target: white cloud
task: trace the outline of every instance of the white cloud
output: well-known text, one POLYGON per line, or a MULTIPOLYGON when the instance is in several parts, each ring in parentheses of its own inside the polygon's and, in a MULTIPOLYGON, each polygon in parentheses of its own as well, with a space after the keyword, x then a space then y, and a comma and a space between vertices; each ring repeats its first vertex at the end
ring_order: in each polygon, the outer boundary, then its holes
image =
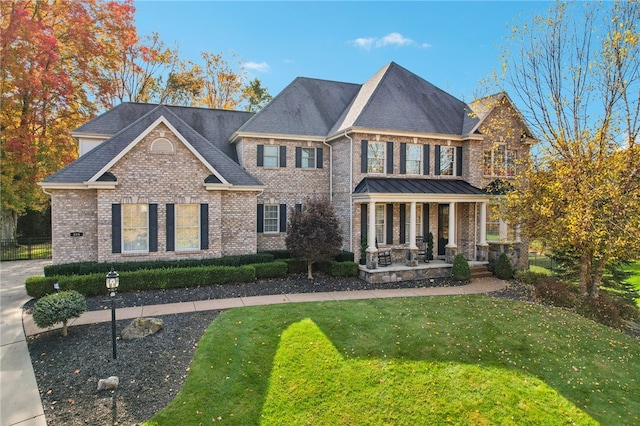
POLYGON ((374 47, 379 48, 389 46, 415 46, 421 48, 428 48, 432 46, 427 43, 418 43, 412 39, 408 38, 397 32, 393 32, 381 37, 363 37, 352 40, 348 43, 356 47, 368 50, 374 47))
POLYGON ((258 63, 250 61, 249 62, 245 62, 244 65, 245 69, 260 72, 265 72, 269 71, 270 67, 266 62, 262 62, 258 63))

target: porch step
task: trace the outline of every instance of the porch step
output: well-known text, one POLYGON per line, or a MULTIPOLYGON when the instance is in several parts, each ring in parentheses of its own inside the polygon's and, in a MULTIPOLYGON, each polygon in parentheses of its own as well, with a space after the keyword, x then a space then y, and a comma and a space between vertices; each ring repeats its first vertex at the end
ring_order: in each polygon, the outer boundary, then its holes
POLYGON ((488 270, 486 266, 482 265, 483 266, 474 266, 470 268, 471 274, 471 278, 479 278, 492 277, 493 273, 488 270))

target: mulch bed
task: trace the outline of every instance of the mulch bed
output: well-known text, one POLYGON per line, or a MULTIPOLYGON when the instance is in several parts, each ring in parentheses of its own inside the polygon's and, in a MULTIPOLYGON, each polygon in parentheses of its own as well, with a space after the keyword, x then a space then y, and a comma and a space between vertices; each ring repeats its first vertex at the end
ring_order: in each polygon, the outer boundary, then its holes
MULTIPOLYGON (((162 331, 150 337, 128 341, 117 339, 117 360, 112 360, 111 323, 70 327, 67 338, 61 338, 59 329, 28 338, 27 342, 43 404, 48 426, 113 425, 134 425, 142 423, 167 405, 175 396, 182 386, 197 344, 207 327, 220 311, 202 312, 161 316, 165 326, 162 331), (120 382, 118 389, 97 391, 97 380, 118 375, 120 382)), ((258 281, 250 284, 215 286, 119 294, 118 308, 125 307, 222 298, 277 294, 329 291, 442 286, 460 285, 464 283, 441 279, 372 285, 356 278, 333 278, 319 275, 313 282, 303 276, 258 281)), ((530 294, 526 288, 514 284, 492 296, 521 300, 527 300, 530 294)), ((97 310, 110 308, 104 297, 87 298, 88 310, 97 310)), ((117 332, 120 333, 130 320, 117 321, 117 332)))

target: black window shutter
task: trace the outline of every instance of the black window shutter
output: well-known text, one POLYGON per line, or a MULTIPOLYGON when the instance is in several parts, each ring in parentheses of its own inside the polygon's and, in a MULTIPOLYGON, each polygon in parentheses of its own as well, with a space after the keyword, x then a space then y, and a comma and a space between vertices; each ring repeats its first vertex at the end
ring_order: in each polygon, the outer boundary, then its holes
POLYGON ((157 204, 149 204, 149 252, 158 252, 158 225, 157 204))
POLYGON ((367 173, 368 169, 368 141, 366 140, 362 140, 361 143, 361 173, 367 173))
POLYGON ((457 147, 455 148, 456 152, 456 176, 462 176, 462 147, 457 147))
POLYGON ((436 145, 435 148, 435 169, 434 174, 436 175, 440 175, 440 152, 441 148, 440 145, 436 145))
POLYGON ((386 220, 386 244, 393 244, 393 223, 394 225, 393 216, 393 204, 387 204, 386 209, 387 209, 386 220))
POLYGON ((393 174, 394 172, 394 164, 393 149, 394 143, 392 142, 387 142, 386 151, 387 162, 386 171, 387 174, 393 174))
POLYGON ((286 146, 280 146, 279 149, 279 164, 280 162, 279 167, 286 167, 286 146))
POLYGON ((209 219, 208 204, 205 203, 200 205, 200 249, 205 250, 209 248, 209 219))
POLYGON ((430 204, 427 203, 423 204, 423 235, 425 240, 423 241, 427 241, 428 236, 429 232, 429 205, 430 204))
POLYGON ((302 204, 296 204, 295 207, 297 211, 302 212, 302 204))
POLYGON ((401 141, 400 146, 400 169, 399 173, 402 174, 406 174, 406 143, 401 141))
POLYGON ((297 168, 301 168, 302 166, 301 162, 302 158, 302 148, 300 147, 296 147, 295 150, 295 167, 297 168))
POLYGON ((264 223, 264 204, 258 204, 257 207, 257 232, 259 233, 263 233, 264 223))
POLYGON ((361 239, 365 239, 363 240, 366 241, 367 237, 368 213, 367 215, 367 204, 361 204, 361 239))
POLYGON ((400 225, 399 239, 399 243, 402 244, 406 243, 405 233, 406 231, 406 209, 407 205, 405 204, 400 204, 400 215, 399 219, 400 225))
POLYGON ((316 149, 316 167, 319 168, 323 168, 323 148, 320 147, 316 149))
POLYGON ((257 166, 259 167, 263 167, 264 161, 264 145, 258 145, 257 148, 257 166))
POLYGON ((121 253, 121 243, 122 239, 121 224, 121 204, 112 204, 112 253, 121 253))
POLYGON ((287 216, 287 208, 286 204, 280 204, 279 207, 279 232, 286 232, 287 216))
POLYGON ((166 251, 175 251, 175 204, 167 204, 166 207, 166 251))
POLYGON ((431 145, 427 144, 423 146, 423 163, 424 163, 423 167, 423 171, 424 175, 429 175, 430 173, 430 146, 431 145))

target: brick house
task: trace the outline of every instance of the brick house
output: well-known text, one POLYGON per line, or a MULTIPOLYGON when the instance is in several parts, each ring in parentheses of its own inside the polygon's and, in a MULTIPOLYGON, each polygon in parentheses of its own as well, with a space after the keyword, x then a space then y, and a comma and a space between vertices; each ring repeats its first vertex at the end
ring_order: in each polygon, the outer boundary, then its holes
POLYGON ((517 261, 525 262, 527 245, 515 228, 500 220, 492 203, 491 182, 511 180, 519 171, 518 161, 527 159, 533 138, 520 114, 505 93, 466 104, 395 63, 387 64, 363 85, 297 77, 259 113, 133 103, 123 103, 74 130, 81 155, 77 160, 39 183, 52 200, 53 263, 217 257, 283 248, 289 209, 300 207, 308 196, 330 197, 341 222, 345 249, 360 255, 361 240, 367 240, 368 268, 377 268, 377 250, 389 250, 394 260, 415 267, 416 237, 434 234, 436 257, 449 261, 460 252, 470 260, 483 260, 509 249, 517 261))

